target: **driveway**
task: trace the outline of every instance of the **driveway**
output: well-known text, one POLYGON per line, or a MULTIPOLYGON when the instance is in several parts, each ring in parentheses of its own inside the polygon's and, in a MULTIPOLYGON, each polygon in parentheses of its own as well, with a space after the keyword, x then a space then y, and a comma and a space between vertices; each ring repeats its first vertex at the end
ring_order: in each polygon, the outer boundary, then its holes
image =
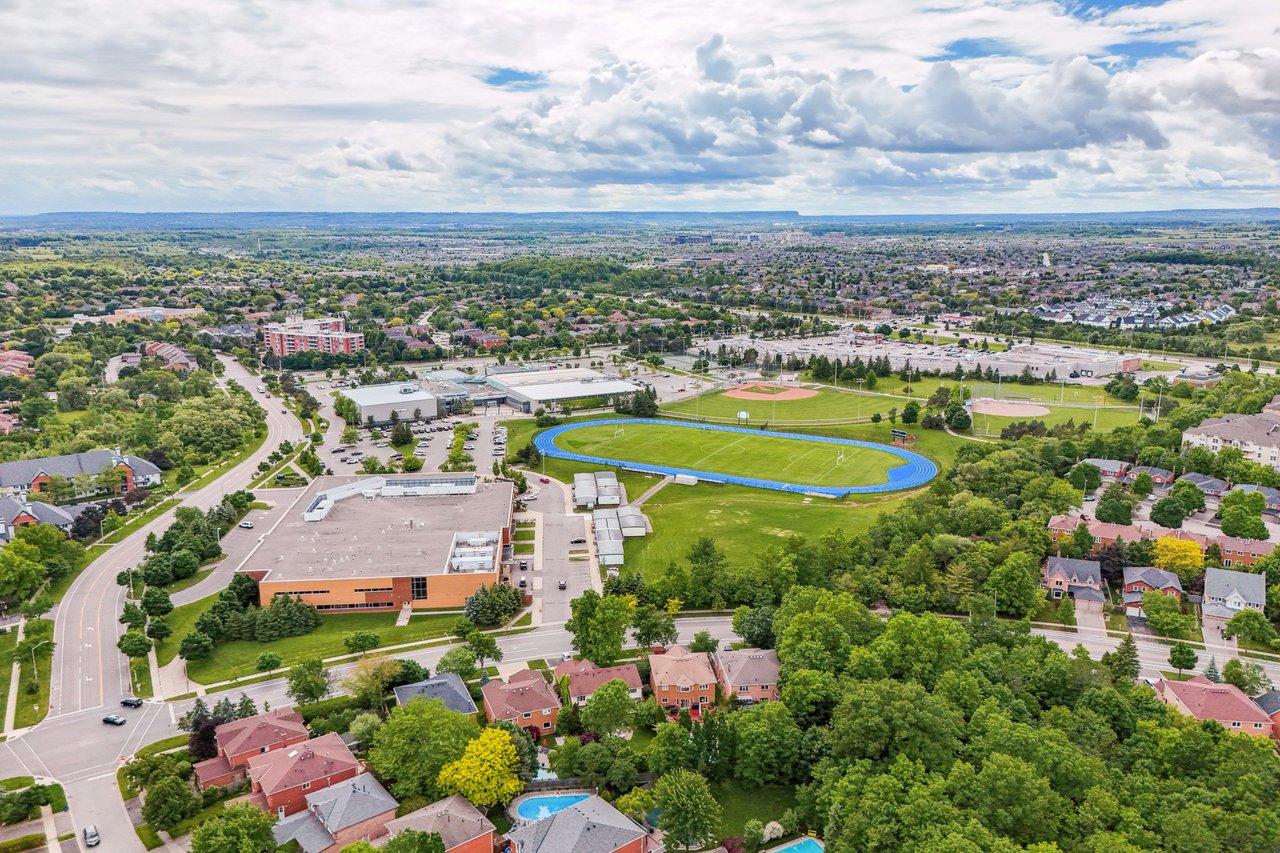
POLYGON ((1077 604, 1075 613, 1076 617, 1077 628, 1100 632, 1105 634, 1106 628, 1104 611, 1101 606, 1093 607, 1083 606, 1077 604))

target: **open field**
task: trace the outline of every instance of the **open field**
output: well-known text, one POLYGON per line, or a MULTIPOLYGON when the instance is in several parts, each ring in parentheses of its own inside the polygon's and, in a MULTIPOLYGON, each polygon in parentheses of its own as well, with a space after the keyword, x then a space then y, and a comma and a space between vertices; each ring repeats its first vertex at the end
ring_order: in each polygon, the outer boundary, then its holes
MULTIPOLYGON (((696 398, 662 406, 662 412, 735 421, 739 412, 748 411, 753 422, 770 420, 787 421, 814 421, 852 419, 858 416, 859 400, 856 396, 829 389, 818 389, 816 396, 795 400, 744 400, 730 396, 724 391, 713 392, 696 398)), ((868 416, 875 410, 876 398, 864 395, 861 400, 864 405, 863 417, 868 416)), ((884 404, 885 411, 896 402, 890 401, 884 404)))
POLYGON ((673 425, 637 424, 588 426, 564 433, 555 440, 558 447, 580 454, 621 459, 625 461, 678 467, 710 472, 817 486, 860 486, 886 482, 888 469, 903 464, 902 459, 889 453, 869 448, 829 444, 776 436, 766 433, 735 433, 673 425))

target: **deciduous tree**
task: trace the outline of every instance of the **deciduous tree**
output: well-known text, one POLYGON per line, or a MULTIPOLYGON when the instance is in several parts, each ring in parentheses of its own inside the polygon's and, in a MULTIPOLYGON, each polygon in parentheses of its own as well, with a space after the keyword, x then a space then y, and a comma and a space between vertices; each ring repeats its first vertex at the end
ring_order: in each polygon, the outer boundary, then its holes
POLYGON ((694 772, 680 769, 672 771, 662 776, 654 786, 654 800, 661 813, 658 825, 669 837, 684 847, 695 849, 709 843, 716 837, 721 817, 721 808, 712 795, 705 778, 694 772))
POLYGON ((468 743, 480 734, 479 726, 469 716, 449 710, 440 700, 418 698, 394 709, 376 735, 369 753, 370 764, 381 778, 391 780, 391 790, 399 798, 414 796, 437 796, 442 792, 437 782, 441 770, 445 765, 462 757, 468 743))
POLYGON ((508 802, 524 788, 517 772, 519 763, 516 748, 508 733, 498 729, 486 729, 467 744, 461 757, 444 765, 440 770, 437 782, 439 788, 446 793, 460 793, 475 806, 485 809, 508 802))

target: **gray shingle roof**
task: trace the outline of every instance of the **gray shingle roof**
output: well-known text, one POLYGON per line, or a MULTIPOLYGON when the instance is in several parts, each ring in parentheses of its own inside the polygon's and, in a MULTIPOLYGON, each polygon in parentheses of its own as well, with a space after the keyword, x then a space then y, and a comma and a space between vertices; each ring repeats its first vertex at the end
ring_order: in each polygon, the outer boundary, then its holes
POLYGON ((622 846, 646 835, 640 827, 598 796, 591 797, 544 819, 523 826, 508 833, 508 837, 515 845, 515 853, 612 853, 622 846))
POLYGON ((1270 717, 1280 711, 1280 691, 1272 689, 1262 694, 1254 699, 1255 703, 1270 717))
POLYGON ((1132 583, 1140 581, 1157 590, 1161 590, 1170 587, 1182 591, 1180 580, 1176 574, 1152 567, 1124 567, 1124 585, 1127 586, 1132 583))
POLYGON ((398 803, 371 774, 363 773, 351 779, 310 794, 306 798, 311 811, 317 814, 331 833, 335 833, 398 807, 398 803))
POLYGON ((1048 558, 1047 572, 1052 573, 1060 571, 1068 577, 1073 577, 1084 583, 1086 582, 1101 585, 1101 579, 1100 562, 1092 560, 1075 559, 1052 556, 1048 558))
POLYGON ((1185 480, 1195 485, 1203 491, 1207 493, 1214 492, 1224 492, 1227 488, 1227 484, 1225 481, 1215 477, 1195 472, 1192 472, 1184 474, 1178 478, 1179 482, 1185 480))
POLYGON ((416 683, 395 687, 394 691, 398 705, 406 705, 411 700, 420 696, 426 699, 440 699, 449 710, 465 714, 473 714, 477 712, 477 708, 465 684, 456 673, 440 673, 433 677, 416 683))
POLYGON ((1210 568, 1205 572, 1204 595, 1202 609, 1203 615, 1228 619, 1240 611, 1227 607, 1222 603, 1238 592, 1243 601, 1257 609, 1264 609, 1266 601, 1266 575, 1242 572, 1224 569, 1210 568))
MULTIPOLYGON (((14 461, 0 464, 0 487, 10 488, 29 485, 39 475, 56 473, 71 478, 81 474, 97 475, 106 468, 112 466, 115 455, 114 451, 104 449, 81 453, 14 461)), ((158 475, 159 469, 148 461, 129 454, 123 454, 121 458, 138 474, 158 475)))
POLYGON ((291 840, 296 840, 304 853, 321 853, 334 845, 334 840, 317 817, 309 811, 300 811, 278 821, 272 828, 273 837, 278 846, 286 844, 291 840))
POLYGON ((61 527, 72 523, 75 516, 62 508, 37 501, 33 501, 28 504, 12 497, 0 497, 0 527, 8 527, 19 514, 27 513, 36 518, 39 523, 48 524, 61 527))

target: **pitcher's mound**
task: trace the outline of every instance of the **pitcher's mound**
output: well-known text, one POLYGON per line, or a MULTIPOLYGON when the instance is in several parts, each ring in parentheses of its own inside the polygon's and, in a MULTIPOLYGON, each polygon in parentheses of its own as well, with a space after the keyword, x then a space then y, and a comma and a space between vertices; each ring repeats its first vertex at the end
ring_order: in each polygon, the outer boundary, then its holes
POLYGON ((747 383, 724 392, 724 396, 735 399, 765 401, 771 400, 776 401, 797 400, 817 396, 817 391, 798 387, 777 385, 765 383, 747 383))
POLYGON ((1035 417, 1049 415, 1051 410, 1039 404, 1024 402, 988 400, 974 400, 971 411, 975 414, 1018 417, 1035 417))

